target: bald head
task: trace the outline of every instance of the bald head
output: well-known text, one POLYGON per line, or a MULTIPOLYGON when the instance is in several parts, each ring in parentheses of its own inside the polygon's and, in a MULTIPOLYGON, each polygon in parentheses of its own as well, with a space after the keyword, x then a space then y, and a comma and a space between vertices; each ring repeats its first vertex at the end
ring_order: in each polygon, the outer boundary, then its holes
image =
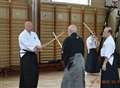
POLYGON ((33 31, 32 30, 32 26, 33 28, 32 23, 31 21, 26 21, 24 25, 25 25, 25 29, 29 32, 33 31))
POLYGON ((105 27, 103 34, 103 37, 107 37, 112 34, 112 28, 110 27, 105 27))
POLYGON ((68 33, 69 37, 72 33, 77 33, 77 26, 73 24, 69 26, 68 29, 68 33))

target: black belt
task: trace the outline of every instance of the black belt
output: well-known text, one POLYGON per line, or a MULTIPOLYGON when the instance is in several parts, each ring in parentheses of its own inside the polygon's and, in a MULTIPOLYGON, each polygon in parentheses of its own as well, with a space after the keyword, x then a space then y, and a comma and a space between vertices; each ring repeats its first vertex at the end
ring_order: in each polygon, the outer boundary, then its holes
POLYGON ((90 48, 92 49, 88 49, 91 50, 96 50, 96 48, 90 48))
POLYGON ((35 52, 30 51, 23 49, 21 49, 27 53, 35 54, 35 52))

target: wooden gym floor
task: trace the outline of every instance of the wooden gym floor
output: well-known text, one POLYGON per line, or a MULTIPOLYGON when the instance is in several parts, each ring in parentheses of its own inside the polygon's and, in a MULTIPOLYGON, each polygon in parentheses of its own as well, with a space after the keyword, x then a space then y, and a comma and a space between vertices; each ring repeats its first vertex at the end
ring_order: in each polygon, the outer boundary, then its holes
MULTIPOLYGON (((60 88, 61 83, 63 75, 63 72, 61 71, 57 71, 59 72, 54 72, 40 73, 39 78, 38 88, 60 88)), ((0 88, 18 88, 19 82, 19 75, 11 75, 13 76, 1 77, 0 78, 0 88)), ((99 88, 99 84, 100 80, 98 79, 100 79, 100 75, 98 76, 86 75, 86 88, 99 88)))
MULTIPOLYGON (((63 75, 63 71, 58 71, 56 72, 48 72, 40 73, 39 78, 38 88, 60 88, 61 83, 63 75)), ((0 88, 18 88, 19 84, 19 75, 10 75, 12 76, 0 77, 0 88)), ((86 74, 85 77, 86 84, 86 88, 100 88, 100 74, 98 75, 90 75, 86 74)), ((119 71, 120 73, 120 70, 119 71)))

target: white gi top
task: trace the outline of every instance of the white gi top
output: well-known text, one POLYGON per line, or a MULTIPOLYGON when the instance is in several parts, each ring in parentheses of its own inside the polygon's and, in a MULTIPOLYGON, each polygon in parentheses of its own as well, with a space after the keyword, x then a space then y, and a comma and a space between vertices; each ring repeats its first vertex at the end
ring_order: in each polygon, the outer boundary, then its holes
POLYGON ((101 56, 107 57, 108 61, 112 66, 114 58, 113 54, 115 50, 115 43, 113 37, 110 35, 111 36, 107 37, 103 44, 103 47, 101 49, 101 56))
POLYGON ((86 42, 88 53, 90 52, 90 49, 95 48, 97 48, 96 43, 96 39, 94 38, 93 37, 92 35, 87 38, 86 42))
POLYGON ((41 47, 41 43, 36 33, 34 32, 30 32, 32 33, 26 32, 28 31, 24 29, 24 31, 20 33, 19 37, 19 41, 20 53, 20 57, 22 57, 25 53, 26 51, 23 50, 27 50, 32 52, 35 52, 34 49, 37 45, 41 47))

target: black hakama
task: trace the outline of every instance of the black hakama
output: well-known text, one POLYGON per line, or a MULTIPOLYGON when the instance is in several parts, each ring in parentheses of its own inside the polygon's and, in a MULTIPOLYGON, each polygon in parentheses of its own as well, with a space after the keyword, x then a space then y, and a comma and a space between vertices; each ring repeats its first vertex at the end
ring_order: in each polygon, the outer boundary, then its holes
POLYGON ((92 73, 96 73, 100 72, 99 63, 99 61, 96 49, 90 49, 90 51, 88 55, 87 56, 86 65, 85 63, 85 68, 86 72, 92 73))
POLYGON ((106 67, 106 71, 103 71, 102 69, 101 74, 101 87, 99 88, 120 88, 120 83, 118 71, 116 61, 117 63, 116 59, 117 60, 115 57, 117 56, 115 54, 114 57, 115 58, 113 62, 113 65, 112 65, 108 62, 107 61, 106 67))
POLYGON ((37 88, 38 78, 38 70, 37 55, 33 52, 31 52, 27 51, 25 55, 21 58, 20 59, 21 68, 19 69, 21 69, 20 80, 20 84, 19 88, 37 88))

